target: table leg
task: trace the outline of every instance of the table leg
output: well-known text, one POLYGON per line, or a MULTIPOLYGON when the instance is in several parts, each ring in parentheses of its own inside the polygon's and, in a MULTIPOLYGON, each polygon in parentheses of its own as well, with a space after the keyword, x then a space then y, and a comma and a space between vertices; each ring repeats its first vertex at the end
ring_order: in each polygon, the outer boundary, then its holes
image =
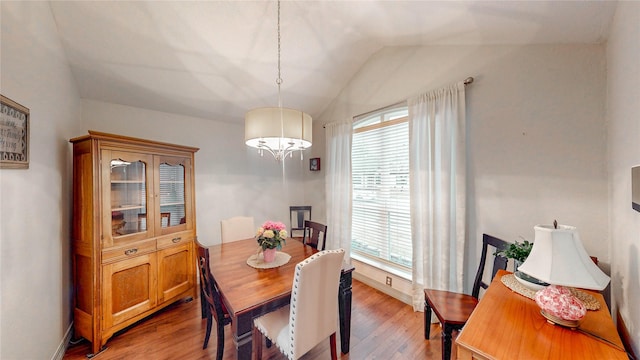
POLYGON ((233 341, 236 348, 237 360, 251 360, 252 356, 252 318, 250 314, 242 316, 240 316, 232 320, 231 326, 233 335, 233 341))
POLYGON ((341 352, 345 354, 349 353, 350 341, 351 308, 352 302, 352 272, 343 272, 341 275, 338 297, 339 309, 340 331, 341 347, 341 352))

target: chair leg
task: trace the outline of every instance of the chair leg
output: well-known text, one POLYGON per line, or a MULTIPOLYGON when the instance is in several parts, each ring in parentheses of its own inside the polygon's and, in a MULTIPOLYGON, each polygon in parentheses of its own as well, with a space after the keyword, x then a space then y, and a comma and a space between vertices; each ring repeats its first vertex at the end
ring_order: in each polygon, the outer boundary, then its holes
POLYGON ((450 360, 451 355, 452 341, 452 333, 453 329, 454 328, 449 325, 443 324, 442 331, 442 360, 450 360))
POLYGON ((427 301, 425 301, 424 306, 424 336, 426 340, 430 339, 431 316, 432 310, 427 301))
POLYGON ((217 320, 217 333, 218 331, 217 338, 217 352, 216 359, 218 360, 222 360, 224 349, 224 322, 220 318, 218 322, 217 320))
POLYGON ((256 355, 256 360, 261 360, 262 358, 262 335, 260 331, 254 326, 252 330, 253 351, 256 355))
POLYGON ((337 360, 336 338, 336 333, 335 332, 330 335, 330 341, 331 355, 331 359, 333 360, 337 360))
POLYGON ((206 349, 208 345, 209 340, 212 327, 212 321, 213 323, 212 315, 210 311, 211 310, 206 310, 205 309, 207 322, 206 331, 205 337, 203 345, 203 349, 206 349))
POLYGON ((206 306, 207 306, 206 302, 202 289, 202 287, 200 287, 200 295, 201 313, 201 317, 203 320, 206 316, 206 306))

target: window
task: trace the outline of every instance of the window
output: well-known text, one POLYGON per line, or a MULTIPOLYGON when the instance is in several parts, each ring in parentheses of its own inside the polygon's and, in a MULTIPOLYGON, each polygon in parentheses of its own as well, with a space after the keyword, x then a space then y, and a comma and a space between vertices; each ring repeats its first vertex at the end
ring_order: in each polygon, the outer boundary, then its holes
POLYGON ((354 122, 354 131, 352 145, 352 188, 353 192, 352 229, 352 253, 382 262, 404 271, 411 267, 412 261, 411 227, 410 222, 408 112, 407 105, 394 106, 356 118, 354 122))

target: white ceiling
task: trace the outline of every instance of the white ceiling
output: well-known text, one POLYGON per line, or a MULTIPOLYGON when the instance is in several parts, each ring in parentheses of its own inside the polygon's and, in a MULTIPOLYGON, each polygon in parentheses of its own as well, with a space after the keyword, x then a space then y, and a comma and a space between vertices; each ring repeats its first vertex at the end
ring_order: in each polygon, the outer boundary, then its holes
MULTIPOLYGON (((52 1, 51 6, 61 40, 82 98, 90 99, 221 121, 243 121, 245 112, 256 107, 277 105, 277 2, 268 1, 52 1)), ((283 1, 281 5, 281 57, 283 106, 298 108, 317 118, 372 54, 387 46, 470 44, 599 43, 605 41, 616 6, 615 1, 283 1)))

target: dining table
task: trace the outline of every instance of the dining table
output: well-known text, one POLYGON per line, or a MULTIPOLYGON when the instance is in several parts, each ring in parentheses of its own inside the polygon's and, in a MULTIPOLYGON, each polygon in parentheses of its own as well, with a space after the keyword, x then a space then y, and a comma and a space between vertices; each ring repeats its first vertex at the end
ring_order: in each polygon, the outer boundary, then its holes
MULTIPOLYGON (((251 359, 252 353, 252 337, 253 319, 289 304, 291 295, 291 291, 296 264, 319 251, 293 238, 288 239, 280 251, 290 256, 289 261, 282 265, 270 268, 257 268, 249 265, 249 258, 256 255, 259 249, 255 239, 251 238, 209 246, 210 268, 223 302, 231 318, 231 328, 236 349, 237 359, 251 359)), ((351 312, 352 278, 353 266, 343 261, 338 294, 340 339, 342 353, 349 353, 349 348, 351 312)))

